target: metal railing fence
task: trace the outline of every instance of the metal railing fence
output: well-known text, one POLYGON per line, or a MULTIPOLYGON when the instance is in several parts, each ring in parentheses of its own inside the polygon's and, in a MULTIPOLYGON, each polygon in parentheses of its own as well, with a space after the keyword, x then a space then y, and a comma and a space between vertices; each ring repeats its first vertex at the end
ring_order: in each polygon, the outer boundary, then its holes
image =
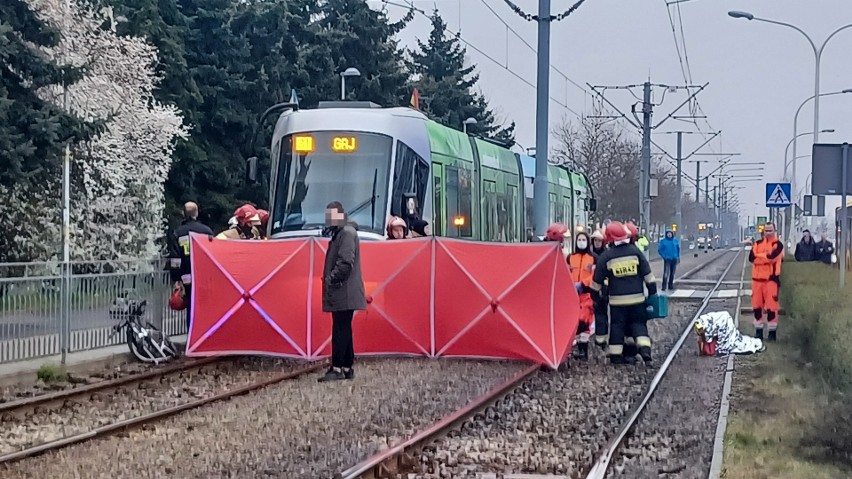
POLYGON ((185 314, 168 309, 168 298, 172 291, 166 264, 162 259, 110 261, 70 262, 66 276, 63 262, 0 263, 0 363, 17 361, 61 354, 63 362, 67 353, 99 348, 123 343, 125 338, 122 334, 110 336, 127 299, 147 300, 146 319, 170 335, 186 333, 185 314))

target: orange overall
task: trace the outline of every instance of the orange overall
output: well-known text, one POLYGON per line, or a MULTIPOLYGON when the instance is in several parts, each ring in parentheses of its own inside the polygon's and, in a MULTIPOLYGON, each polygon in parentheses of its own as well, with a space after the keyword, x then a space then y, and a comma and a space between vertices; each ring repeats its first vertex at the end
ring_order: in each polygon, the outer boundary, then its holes
POLYGON ((595 262, 595 257, 588 253, 574 253, 568 256, 568 263, 570 267, 572 279, 575 283, 579 282, 584 286, 583 291, 578 292, 580 309, 578 329, 578 333, 579 342, 588 343, 590 336, 595 333, 591 328, 594 323, 594 303, 592 299, 589 287, 592 281, 595 262))
POLYGON ((764 324, 768 324, 768 331, 775 331, 777 327, 779 306, 778 299, 781 269, 781 264, 783 256, 783 244, 775 238, 771 240, 765 238, 754 243, 749 256, 749 261, 753 263, 752 276, 752 305, 754 313, 754 326, 759 330, 763 328, 764 324), (762 313, 766 311, 765 317, 762 313))

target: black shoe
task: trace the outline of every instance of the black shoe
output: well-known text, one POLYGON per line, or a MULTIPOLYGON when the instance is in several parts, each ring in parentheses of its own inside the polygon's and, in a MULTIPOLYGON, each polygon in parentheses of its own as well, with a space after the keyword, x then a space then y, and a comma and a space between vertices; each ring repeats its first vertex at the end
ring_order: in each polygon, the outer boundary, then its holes
POLYGON ((610 355, 609 360, 610 358, 610 364, 626 364, 626 361, 623 355, 610 355))
POLYGON ((325 374, 325 375, 319 378, 317 382, 328 382, 346 379, 345 375, 342 370, 334 368, 330 368, 325 374))
POLYGON ((605 341, 598 341, 596 338, 595 343, 595 345, 603 351, 605 351, 607 347, 607 342, 605 341))
POLYGON ((754 337, 758 339, 763 340, 763 329, 761 328, 756 328, 754 337))
POLYGON ((776 331, 773 330, 768 332, 768 341, 777 341, 776 331))
POLYGON ((635 344, 628 344, 630 345, 625 345, 624 350, 624 356, 628 358, 635 358, 635 357, 638 353, 638 349, 635 344))
POLYGON ((350 380, 354 379, 355 377, 354 369, 352 368, 347 368, 349 369, 344 369, 343 372, 345 379, 350 380))
POLYGON ((641 347, 639 348, 640 352, 640 355, 642 358, 645 364, 650 364, 652 361, 651 351, 651 347, 641 347))
POLYGON ((583 361, 588 361, 588 357, 589 343, 578 343, 578 352, 574 356, 574 358, 583 361))

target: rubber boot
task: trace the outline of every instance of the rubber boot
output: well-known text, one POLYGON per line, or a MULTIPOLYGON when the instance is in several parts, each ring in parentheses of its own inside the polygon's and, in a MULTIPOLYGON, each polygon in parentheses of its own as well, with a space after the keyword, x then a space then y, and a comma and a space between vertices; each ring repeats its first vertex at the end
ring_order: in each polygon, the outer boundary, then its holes
POLYGON ((588 357, 589 343, 578 343, 578 352, 573 356, 577 359, 583 361, 588 361, 588 357))
POLYGON ((639 353, 643 360, 645 364, 650 364, 652 361, 651 351, 651 347, 645 346, 639 348, 639 353))
POLYGON ((774 342, 778 340, 777 339, 776 331, 773 330, 768 332, 768 341, 774 342))
POLYGON ((612 364, 627 364, 623 355, 610 355, 609 357, 611 365, 612 364))
POLYGON ((763 335, 763 328, 756 328, 754 337, 758 339, 763 340, 764 336, 763 335))

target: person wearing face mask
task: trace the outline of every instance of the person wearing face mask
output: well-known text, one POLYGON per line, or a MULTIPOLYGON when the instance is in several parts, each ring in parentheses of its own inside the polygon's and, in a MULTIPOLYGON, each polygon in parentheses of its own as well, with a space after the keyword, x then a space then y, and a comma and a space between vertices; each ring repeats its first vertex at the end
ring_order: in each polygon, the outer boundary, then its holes
POLYGON ((768 341, 775 341, 778 319, 777 315, 779 306, 778 301, 782 257, 783 259, 783 244, 778 240, 774 223, 766 223, 764 227, 763 238, 754 243, 749 254, 749 261, 753 264, 752 275, 752 304, 754 317, 755 337, 763 340, 764 325, 768 327, 768 341))
POLYGON ((568 256, 567 260, 579 299, 580 312, 577 332, 578 342, 578 353, 575 357, 583 361, 588 360, 588 348, 590 336, 594 333, 594 309, 590 286, 592 281, 596 258, 591 252, 589 242, 589 236, 584 232, 580 232, 576 235, 574 252, 568 256))
MULTIPOLYGON (((608 339, 609 323, 607 293, 607 287, 608 283, 605 279, 598 301, 594 301, 594 314, 595 318, 594 325, 595 343, 599 348, 606 349, 608 339)), ((592 247, 591 245, 592 254, 597 258, 603 255, 606 250, 606 244, 604 240, 604 235, 601 230, 597 230, 591 235, 592 247)))
POLYGON ((817 244, 810 234, 809 230, 803 230, 803 238, 796 246, 794 255, 797 262, 810 262, 818 260, 817 253, 817 244))

